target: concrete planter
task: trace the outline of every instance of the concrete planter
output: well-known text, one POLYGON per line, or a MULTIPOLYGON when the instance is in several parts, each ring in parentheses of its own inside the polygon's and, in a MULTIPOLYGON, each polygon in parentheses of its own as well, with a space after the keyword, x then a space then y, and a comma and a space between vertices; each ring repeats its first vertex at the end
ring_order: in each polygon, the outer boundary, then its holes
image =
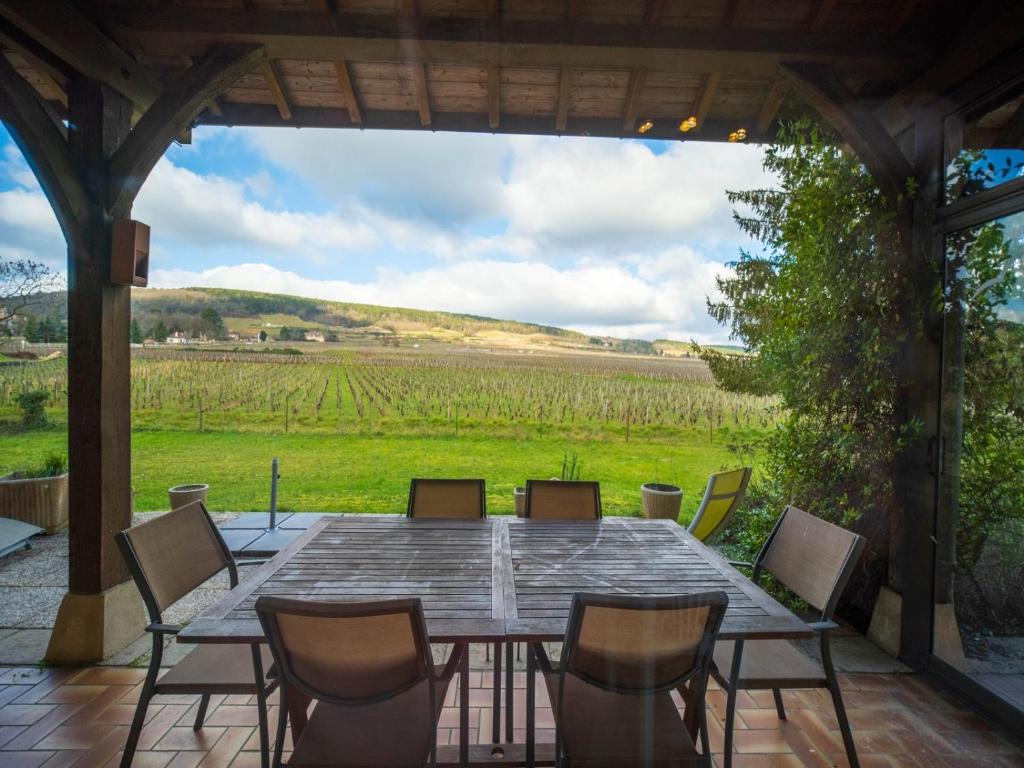
POLYGON ((13 473, 0 478, 0 517, 7 517, 43 528, 48 536, 68 526, 68 473, 51 477, 31 478, 21 478, 18 473, 13 473))
POLYGON ((645 483, 641 487, 644 517, 648 519, 665 519, 676 520, 680 512, 682 497, 682 489, 676 486, 658 483, 645 483))
POLYGON ((187 484, 172 487, 168 490, 171 509, 173 510, 186 505, 197 500, 201 501, 205 504, 209 487, 208 484, 187 484))
POLYGON ((526 493, 525 487, 515 487, 514 492, 515 508, 516 516, 521 518, 525 517, 526 493))

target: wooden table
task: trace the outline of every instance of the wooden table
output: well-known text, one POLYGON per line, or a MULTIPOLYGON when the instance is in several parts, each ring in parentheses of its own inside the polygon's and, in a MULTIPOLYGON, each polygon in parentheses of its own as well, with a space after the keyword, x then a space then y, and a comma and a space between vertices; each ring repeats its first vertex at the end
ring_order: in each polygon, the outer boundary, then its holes
MULTIPOLYGON (((472 643, 507 642, 509 665, 514 641, 557 641, 563 637, 573 592, 584 591, 648 594, 677 594, 723 589, 730 598, 720 637, 737 640, 737 659, 744 639, 808 637, 808 626, 673 522, 610 518, 599 521, 537 521, 495 517, 472 521, 358 516, 325 516, 274 558, 257 568, 224 598, 185 627, 177 636, 180 643, 248 643, 265 641, 253 606, 258 595, 271 594, 312 599, 353 601, 415 596, 422 598, 428 631, 433 642, 472 643)), ((459 762, 468 763, 468 654, 462 668, 459 762)), ((527 763, 533 762, 534 674, 527 674, 527 763)), ((506 734, 512 739, 512 688, 506 685, 506 734)), ((496 716, 500 701, 500 688, 494 691, 496 716)), ((528 669, 532 669, 532 652, 528 652, 528 669)), ((500 670, 500 659, 496 653, 495 670, 500 670)))

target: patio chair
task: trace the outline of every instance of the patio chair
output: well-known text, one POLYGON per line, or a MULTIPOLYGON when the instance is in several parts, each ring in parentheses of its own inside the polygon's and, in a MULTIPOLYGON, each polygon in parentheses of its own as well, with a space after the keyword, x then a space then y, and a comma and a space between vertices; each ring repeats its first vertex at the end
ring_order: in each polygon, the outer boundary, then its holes
POLYGON ((525 514, 525 518, 552 520, 596 520, 601 518, 601 505, 599 483, 590 481, 527 480, 525 514))
POLYGON ((121 760, 121 768, 131 766, 150 700, 156 695, 201 695, 193 727, 198 732, 202 727, 211 694, 255 695, 260 705, 259 729, 261 742, 265 749, 270 745, 264 702, 277 685, 276 680, 265 675, 272 659, 268 648, 253 644, 247 649, 236 644, 199 645, 159 678, 165 636, 179 633, 181 626, 164 623, 161 612, 209 579, 227 568, 232 589, 238 584, 237 565, 260 563, 264 561, 235 561, 201 501, 195 501, 154 519, 115 534, 115 539, 144 601, 150 620, 146 630, 152 634, 153 643, 151 659, 121 760))
POLYGON ((739 469, 713 474, 709 478, 703 499, 688 528, 689 532, 700 541, 705 542, 714 538, 723 530, 742 501, 753 470, 747 466, 739 469))
POLYGON ((419 518, 477 519, 485 517, 485 481, 481 479, 413 479, 411 483, 406 517, 419 518))
MULTIPOLYGON (((434 664, 421 602, 418 598, 358 603, 331 603, 262 595, 256 602, 256 610, 271 647, 280 678, 283 702, 295 691, 317 702, 296 740, 288 766, 313 766, 410 767, 436 763, 436 730, 448 686, 467 648, 457 645, 442 669, 434 664)), ((280 765, 288 714, 283 710, 278 720, 273 760, 274 768, 280 765)))
POLYGON ((541 643, 532 644, 551 700, 556 727, 555 765, 664 766, 712 766, 706 719, 705 692, 714 644, 729 599, 722 590, 691 595, 639 596, 578 593, 574 596, 558 668, 552 666, 541 643), (670 692, 680 688, 686 702, 686 719, 681 717, 670 692), (695 746, 699 734, 700 752, 695 746))
POLYGON ((832 620, 835 608, 866 544, 864 537, 817 518, 795 507, 787 506, 753 564, 738 564, 753 568, 752 579, 757 584, 763 573, 771 574, 780 584, 820 612, 820 619, 808 625, 821 639, 821 664, 810 658, 788 640, 722 641, 715 648, 712 674, 728 693, 725 740, 727 766, 731 758, 737 690, 772 689, 779 718, 786 719, 781 689, 827 688, 830 692, 849 763, 855 768, 859 766, 856 751, 831 656, 830 632, 839 626, 832 620))

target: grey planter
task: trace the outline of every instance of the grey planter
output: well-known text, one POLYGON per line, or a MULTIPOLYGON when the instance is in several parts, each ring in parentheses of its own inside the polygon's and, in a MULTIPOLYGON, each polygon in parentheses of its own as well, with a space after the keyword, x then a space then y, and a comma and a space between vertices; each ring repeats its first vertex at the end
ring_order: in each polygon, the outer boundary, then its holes
POLYGON ((641 487, 644 517, 650 519, 665 519, 676 520, 679 516, 682 498, 682 488, 672 485, 657 483, 645 483, 641 487))
POLYGON ((203 501, 205 505, 209 486, 207 484, 186 484, 172 487, 168 490, 171 509, 173 510, 197 500, 203 501))

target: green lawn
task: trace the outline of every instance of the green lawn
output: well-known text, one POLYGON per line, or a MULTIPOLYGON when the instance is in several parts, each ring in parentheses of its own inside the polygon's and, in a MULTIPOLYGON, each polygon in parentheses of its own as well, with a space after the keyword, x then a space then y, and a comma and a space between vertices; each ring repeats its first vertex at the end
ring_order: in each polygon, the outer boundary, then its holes
MULTIPOLYGON (((489 513, 513 512, 512 488, 528 478, 545 478, 559 474, 564 453, 577 453, 584 479, 600 480, 605 514, 640 514, 640 484, 650 481, 670 482, 684 487, 683 520, 689 520, 699 501, 709 473, 738 462, 726 449, 724 436, 710 443, 707 431, 686 432, 670 441, 573 440, 551 437, 530 438, 300 434, 270 434, 145 430, 133 434, 133 484, 137 491, 136 507, 141 511, 168 509, 166 489, 175 484, 202 482, 210 483, 209 507, 214 510, 259 510, 268 508, 270 462, 275 455, 282 461, 278 508, 297 511, 403 512, 411 476, 483 477, 487 480, 489 513)), ((0 437, 0 473, 40 464, 48 451, 66 451, 66 433, 57 429, 32 432, 5 431, 0 437)))

